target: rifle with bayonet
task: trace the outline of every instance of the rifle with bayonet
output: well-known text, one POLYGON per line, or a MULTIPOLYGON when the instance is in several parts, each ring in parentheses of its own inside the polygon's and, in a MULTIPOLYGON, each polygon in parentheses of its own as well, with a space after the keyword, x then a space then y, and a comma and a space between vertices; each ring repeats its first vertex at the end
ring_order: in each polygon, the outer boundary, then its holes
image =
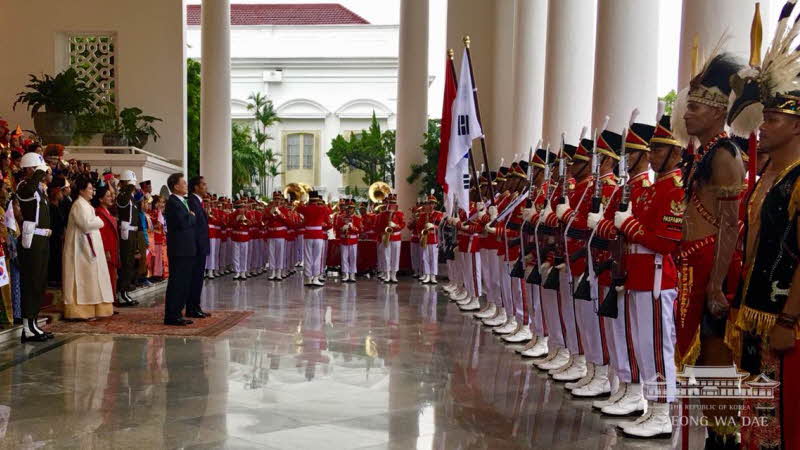
MULTIPOLYGON (((534 224, 533 234, 533 238, 536 254, 536 265, 529 275, 526 281, 532 285, 542 285, 542 275, 539 269, 543 263, 542 254, 548 254, 542 251, 539 240, 539 230, 541 222, 541 218, 534 224)), ((545 192, 544 205, 543 212, 551 198, 553 191, 553 184, 550 179, 552 171, 550 164, 550 147, 548 143, 546 150, 544 164, 544 174, 542 183, 547 183, 547 188, 545 192)))
MULTIPOLYGON (((556 290, 559 289, 559 278, 560 266, 565 264, 565 255, 566 251, 563 232, 563 227, 559 221, 555 228, 554 260, 553 265, 548 274, 547 278, 542 286, 543 288, 556 290)), ((565 136, 562 132, 561 148, 559 158, 558 174, 559 190, 559 199, 557 204, 565 204, 567 201, 567 173, 565 149, 565 136)))
MULTIPOLYGON (((598 309, 598 314, 603 317, 618 318, 618 294, 623 292, 627 274, 624 264, 624 260, 626 244, 624 234, 619 231, 615 240, 610 243, 612 279, 611 284, 608 290, 607 294, 598 309)), ((630 187, 627 163, 627 151, 625 145, 627 137, 627 129, 624 129, 622 134, 620 159, 618 167, 621 196, 618 210, 623 212, 628 210, 630 199, 630 187)))

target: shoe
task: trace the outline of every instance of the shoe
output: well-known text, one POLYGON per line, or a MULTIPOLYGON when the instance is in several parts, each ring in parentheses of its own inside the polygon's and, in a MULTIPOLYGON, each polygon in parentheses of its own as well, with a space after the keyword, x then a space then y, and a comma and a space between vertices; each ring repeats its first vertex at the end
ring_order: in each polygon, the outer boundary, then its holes
POLYGON ((121 292, 121 296, 125 303, 121 303, 121 306, 126 307, 130 307, 138 305, 139 303, 138 301, 133 299, 130 297, 130 293, 126 291, 121 292))
POLYGON ((565 389, 570 391, 581 388, 589 384, 594 377, 595 368, 594 364, 587 361, 586 364, 586 372, 584 376, 576 381, 568 382, 564 385, 565 389))
POLYGON ((509 334, 515 331, 517 327, 517 322, 515 317, 511 316, 504 324, 494 328, 492 331, 497 334, 506 335, 504 334, 509 334))
POLYGON ((313 286, 312 278, 310 277, 304 277, 304 285, 307 286, 313 286))
POLYGON ((277 279, 276 275, 276 271, 272 270, 274 271, 271 271, 269 277, 268 275, 268 280, 273 281, 275 281, 277 279))
POLYGON ((313 277, 311 281, 312 282, 312 286, 316 287, 320 287, 324 286, 324 281, 319 277, 313 277))
POLYGON ((488 302, 487 303, 486 307, 482 310, 474 314, 475 319, 484 319, 492 317, 497 313, 497 307, 494 303, 488 302))
POLYGON ((648 402, 648 414, 628 425, 622 425, 621 429, 624 435, 639 438, 669 438, 672 434, 672 422, 669 411, 669 403, 664 403, 648 402))
POLYGON ((192 312, 186 314, 186 317, 193 318, 201 318, 199 319, 210 317, 212 315, 201 310, 198 311, 192 312))
POLYGON ((398 283, 398 280, 396 274, 398 273, 393 271, 390 274, 389 282, 394 284, 398 283))
POLYGON ((531 348, 523 350, 524 351, 520 352, 521 356, 529 358, 538 358, 548 354, 548 337, 537 337, 535 344, 531 348))
POLYGON ((184 326, 189 325, 193 323, 193 321, 182 318, 179 318, 175 319, 165 319, 164 322, 165 325, 180 326, 184 326))
POLYGON ((469 295, 455 302, 459 305, 464 305, 470 302, 471 302, 472 298, 469 295))
POLYGON ((23 326, 21 336, 21 343, 32 342, 43 342, 49 340, 48 336, 40 331, 35 325, 35 319, 29 319, 25 318, 27 319, 23 319, 23 326))
POLYGON ((611 386, 608 377, 608 365, 601 366, 593 365, 593 377, 587 385, 572 390, 572 395, 581 398, 591 398, 609 394, 611 390, 611 386))
POLYGON ((438 281, 436 279, 437 276, 435 275, 430 275, 429 274, 427 283, 429 284, 436 285, 438 284, 438 281))
POLYGON ((617 389, 612 391, 608 399, 601 400, 597 400, 592 402, 592 408, 598 410, 615 403, 624 396, 625 392, 626 392, 628 383, 619 382, 617 389))
POLYGON ((450 294, 450 300, 456 302, 461 301, 468 297, 468 293, 465 288, 461 288, 457 290, 450 294))
POLYGON ((470 299, 470 301, 464 304, 458 304, 459 309, 463 311, 474 311, 480 309, 480 303, 478 297, 474 297, 470 299))
POLYGON ((512 343, 520 343, 530 341, 533 337, 532 333, 529 326, 523 325, 517 332, 510 335, 504 336, 502 338, 505 342, 512 343))
POLYGON ((540 363, 538 365, 535 361, 534 363, 539 369, 544 370, 550 370, 558 368, 563 366, 569 362, 570 358, 569 350, 566 348, 560 348, 555 351, 552 358, 548 357, 540 363))
POLYGON ((507 319, 507 315, 503 307, 497 307, 498 312, 493 317, 483 320, 483 324, 490 327, 495 327, 500 326, 506 323, 507 319))
POLYGON ((641 390, 641 384, 636 383, 632 383, 627 385, 626 391, 620 399, 614 403, 606 406, 601 409, 602 413, 607 415, 620 417, 634 415, 638 414, 644 410, 644 401, 641 390))
POLYGON ((552 377, 555 381, 576 381, 586 376, 587 368, 586 360, 584 355, 575 355, 571 365, 565 370, 554 373, 552 377))

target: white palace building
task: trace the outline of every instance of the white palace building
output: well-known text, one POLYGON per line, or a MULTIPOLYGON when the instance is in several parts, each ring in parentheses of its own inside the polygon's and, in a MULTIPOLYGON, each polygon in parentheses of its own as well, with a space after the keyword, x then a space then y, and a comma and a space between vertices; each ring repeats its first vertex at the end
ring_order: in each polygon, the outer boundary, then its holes
MULTIPOLYGON (((253 112, 247 110, 248 96, 258 92, 272 100, 281 121, 269 131, 272 149, 281 156, 283 176, 275 183, 303 182, 336 196, 348 185, 362 185, 359 175, 342 176, 330 163, 326 155, 332 141, 339 133, 346 137, 369 127, 373 111, 383 130, 396 128, 399 25, 374 25, 339 4, 231 4, 231 114, 234 121, 253 124, 253 112)), ((201 61, 201 5, 187 5, 187 34, 188 56, 201 61)))

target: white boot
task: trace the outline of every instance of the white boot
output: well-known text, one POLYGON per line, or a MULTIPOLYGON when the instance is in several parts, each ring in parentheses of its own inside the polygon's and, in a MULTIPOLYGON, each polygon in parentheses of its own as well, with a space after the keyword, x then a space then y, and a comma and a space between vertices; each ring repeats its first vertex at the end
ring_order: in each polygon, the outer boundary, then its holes
POLYGON ((519 343, 528 341, 532 339, 533 335, 531 331, 529 326, 524 325, 515 333, 502 337, 503 340, 509 343, 519 343))
POLYGON ((492 317, 497 313, 497 307, 494 303, 488 302, 486 308, 474 314, 474 317, 478 319, 484 319, 492 317))
POLYGON ((312 285, 315 286, 324 286, 324 282, 319 278, 322 278, 318 276, 316 277, 312 277, 312 285))
POLYGON ((210 279, 215 279, 214 274, 212 270, 206 270, 206 277, 210 279))
POLYGON ((586 373, 583 377, 578 380, 574 382, 568 382, 564 385, 565 389, 572 391, 573 389, 582 388, 590 383, 594 376, 594 369, 595 367, 593 363, 586 361, 586 373))
POLYGON ((602 414, 614 416, 627 416, 637 414, 644 410, 644 401, 641 390, 641 384, 635 383, 637 384, 632 383, 627 386, 625 394, 616 402, 601 409, 602 414))
POLYGON ((275 270, 271 270, 269 276, 268 275, 268 280, 274 281, 276 278, 276 272, 275 270))
POLYGON ((521 352, 521 355, 525 357, 534 358, 541 357, 548 354, 548 337, 538 337, 535 344, 529 349, 527 349, 521 352))
POLYGON ((438 285, 437 277, 436 275, 428 275, 428 284, 438 285))
POLYGON ((483 324, 487 326, 494 327, 499 326, 507 322, 507 315, 503 307, 497 307, 498 311, 494 317, 488 318, 483 320, 483 324))
POLYGON ((304 285, 307 286, 312 286, 313 284, 313 277, 304 277, 304 285))
POLYGON ((466 289, 462 287, 450 293, 450 299, 457 302, 459 301, 463 301, 464 299, 468 297, 468 293, 466 289))
POLYGON ((419 278, 420 283, 425 284, 429 283, 428 282, 428 276, 429 275, 425 274, 420 277, 419 278))
POLYGON ((396 277, 397 272, 396 271, 392 271, 391 273, 390 271, 390 282, 394 283, 398 283, 397 276, 396 277))
POLYGON ((613 404, 620 400, 624 395, 627 390, 627 387, 629 383, 625 383, 620 381, 615 391, 612 385, 612 390, 609 398, 601 400, 596 400, 592 402, 592 407, 597 410, 600 410, 605 407, 613 404))
POLYGON ((459 309, 463 311, 474 311, 479 309, 480 307, 480 303, 478 297, 473 297, 471 298, 470 298, 469 302, 462 304, 460 301, 458 304, 459 309))
POLYGON ((507 334, 511 333, 516 330, 517 326, 517 322, 515 317, 511 316, 503 325, 497 327, 492 330, 494 333, 501 334, 507 334))
POLYGON ((553 374, 553 379, 557 381, 577 381, 586 375, 587 369, 585 355, 575 355, 572 364, 565 370, 553 374))
POLYGON ((555 351, 552 358, 547 358, 539 364, 534 363, 539 369, 544 370, 550 370, 558 368, 563 366, 570 362, 570 357, 569 350, 563 346, 555 351))
POLYGON ((608 365, 602 366, 594 366, 594 372, 591 381, 586 385, 572 390, 572 395, 576 397, 585 398, 591 398, 596 397, 610 393, 611 387, 608 378, 608 365))
POLYGON ((667 438, 671 436, 672 432, 672 423, 669 410, 669 403, 659 403, 648 401, 648 413, 630 424, 621 426, 622 430, 625 435, 641 438, 667 438))

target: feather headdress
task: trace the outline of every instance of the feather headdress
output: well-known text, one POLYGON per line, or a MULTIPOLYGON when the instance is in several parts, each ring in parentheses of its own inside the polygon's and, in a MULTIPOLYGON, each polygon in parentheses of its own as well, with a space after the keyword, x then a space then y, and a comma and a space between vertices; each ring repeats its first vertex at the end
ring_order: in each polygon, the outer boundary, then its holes
MULTIPOLYGON (((728 34, 724 33, 708 55, 698 73, 694 74, 688 86, 680 91, 673 106, 672 127, 675 137, 682 142, 688 142, 689 138, 683 118, 690 102, 696 102, 717 108, 728 109, 730 95, 732 90, 731 77, 742 69, 743 65, 733 54, 721 52, 724 44, 728 38, 728 34)), ((698 47, 695 43, 693 47, 693 61, 698 59, 698 47)))
POLYGON ((775 35, 760 64, 761 21, 758 6, 755 13, 751 33, 751 55, 750 66, 738 72, 732 80, 735 95, 728 116, 728 122, 734 135, 746 136, 760 125, 764 111, 774 111, 800 116, 800 85, 797 78, 800 73, 800 55, 794 43, 800 34, 800 13, 791 20, 797 0, 788 0, 782 8, 775 35))

